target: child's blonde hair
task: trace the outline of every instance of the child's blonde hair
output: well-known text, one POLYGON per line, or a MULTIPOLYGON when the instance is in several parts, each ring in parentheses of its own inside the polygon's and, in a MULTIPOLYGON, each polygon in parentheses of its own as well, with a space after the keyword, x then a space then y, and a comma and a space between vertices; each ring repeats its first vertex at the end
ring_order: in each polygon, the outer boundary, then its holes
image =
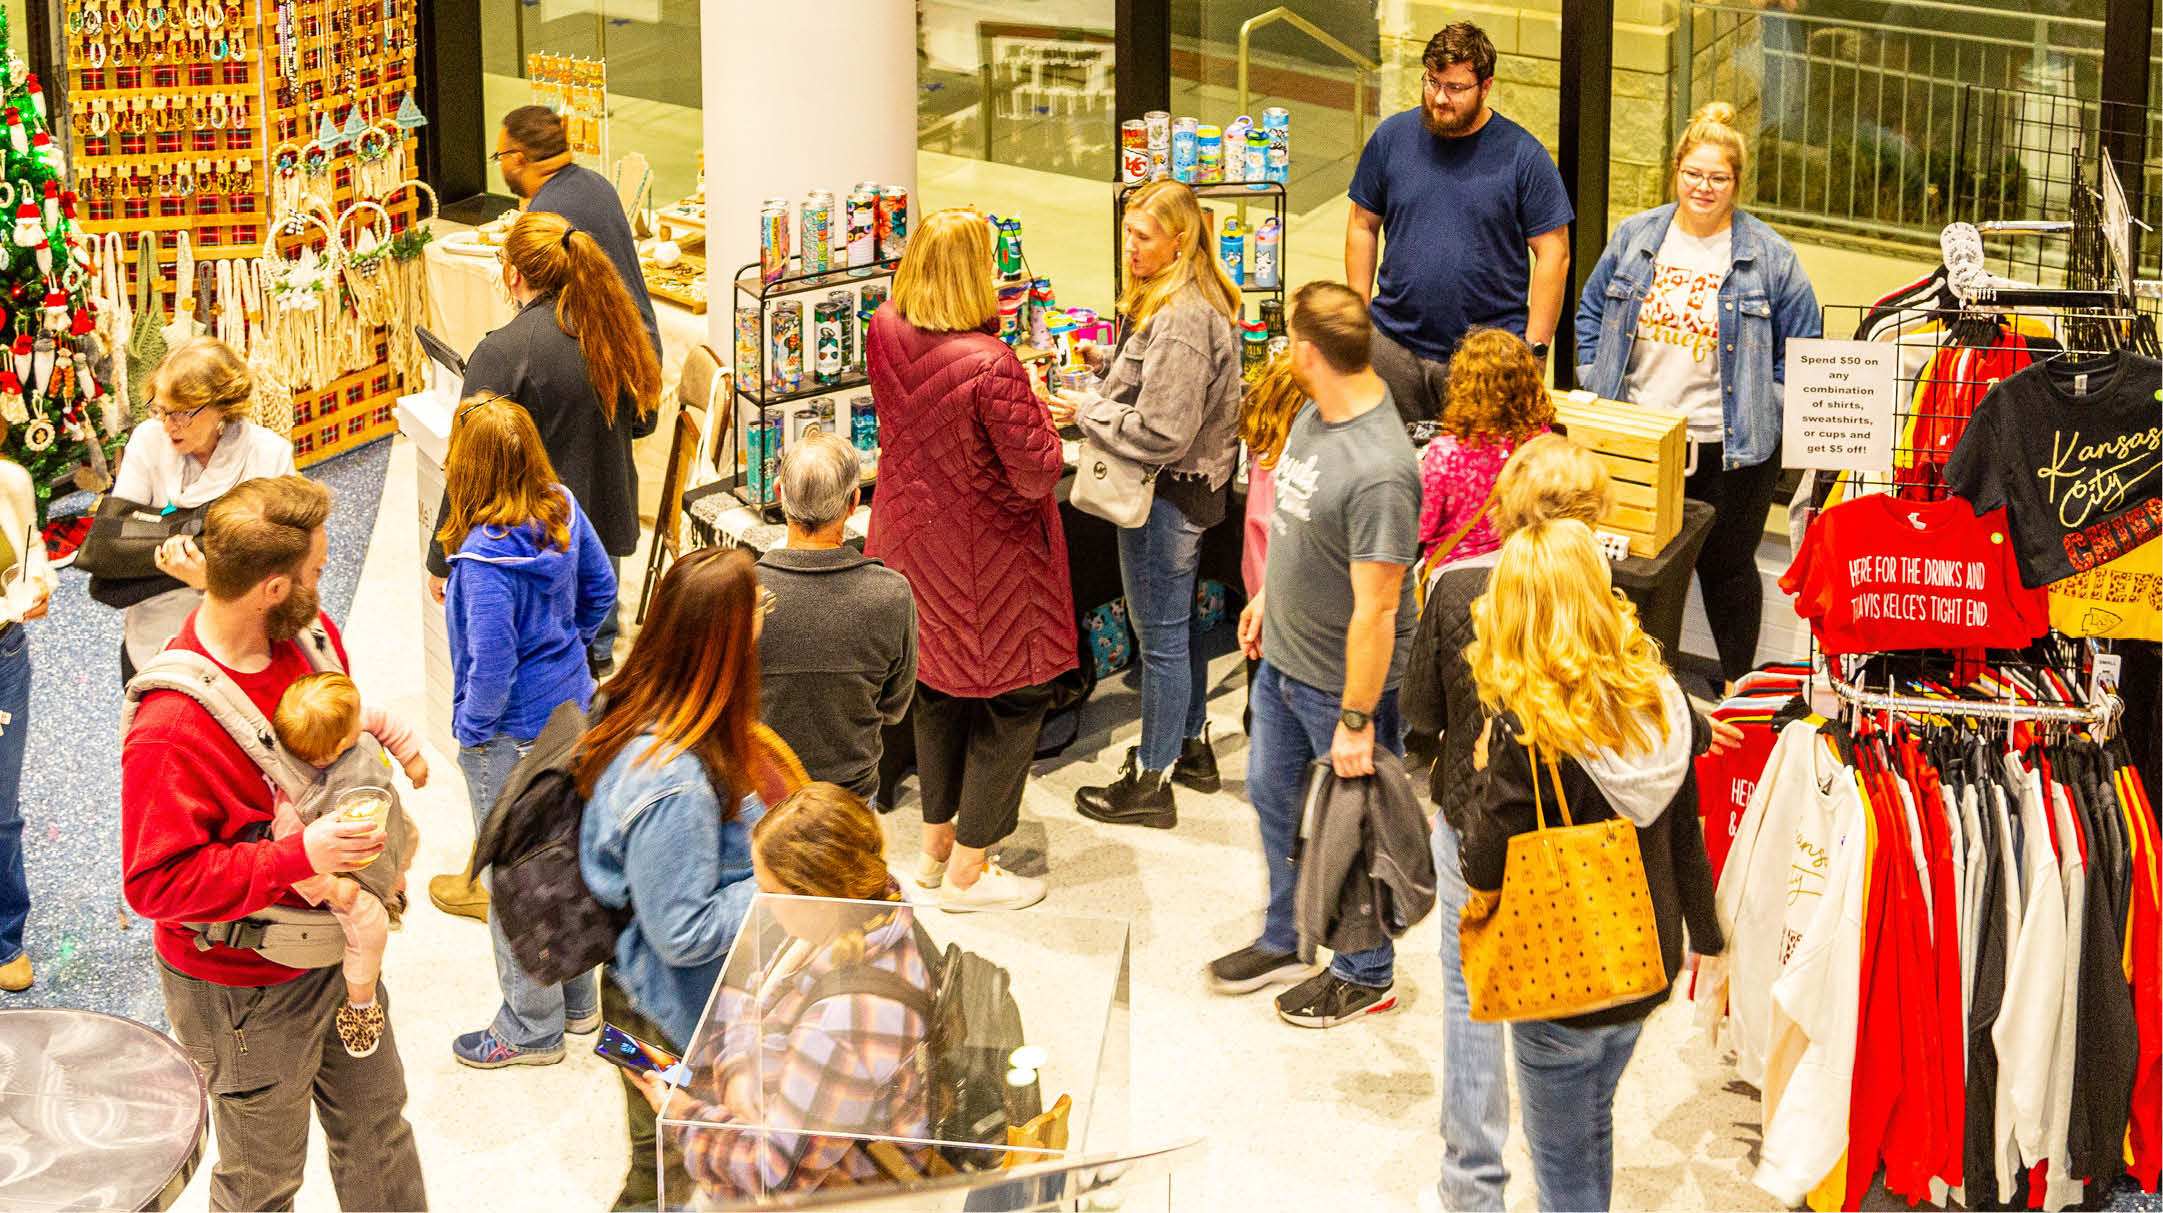
POLYGON ((1635 752, 1666 738, 1667 725, 1660 687, 1668 675, 1657 644, 1639 626, 1634 607, 1612 585, 1610 566, 1588 526, 1574 519, 1535 522, 1505 539, 1487 591, 1471 607, 1476 637, 1465 653, 1484 707, 1515 714, 1527 743, 1560 756, 1582 757, 1600 749, 1635 752))
POLYGON ((1307 398, 1294 377, 1289 349, 1273 357, 1244 395, 1238 422, 1239 436, 1263 468, 1273 470, 1283 449, 1291 426, 1307 398))
POLYGON ((280 743, 301 760, 317 766, 327 765, 336 758, 361 718, 361 700, 356 684, 345 674, 319 671, 294 680, 281 695, 271 721, 280 743))
POLYGON ((1573 518, 1595 526, 1609 507, 1612 491, 1611 474, 1588 448, 1565 436, 1551 433, 1537 436, 1517 449, 1505 464, 1496 481, 1495 526, 1502 538, 1539 521, 1573 518))

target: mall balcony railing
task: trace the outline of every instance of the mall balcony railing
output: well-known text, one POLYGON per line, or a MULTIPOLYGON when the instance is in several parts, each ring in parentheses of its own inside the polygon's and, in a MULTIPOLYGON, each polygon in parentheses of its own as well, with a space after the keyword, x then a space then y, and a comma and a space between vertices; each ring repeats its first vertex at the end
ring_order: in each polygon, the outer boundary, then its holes
MULTIPOLYGON (((1699 105, 1718 98, 1736 104, 1753 155, 1746 203, 1752 212, 1798 235, 1843 237, 1934 250, 1940 228, 1948 221, 2064 217, 2058 190, 2070 157, 2095 155, 2104 21, 1941 0, 1803 0, 1790 12, 1781 0, 1680 0, 1671 101, 1676 134, 1699 105)), ((2145 198, 2163 198, 2163 108, 2152 103, 2136 120, 2146 125, 2145 198)))

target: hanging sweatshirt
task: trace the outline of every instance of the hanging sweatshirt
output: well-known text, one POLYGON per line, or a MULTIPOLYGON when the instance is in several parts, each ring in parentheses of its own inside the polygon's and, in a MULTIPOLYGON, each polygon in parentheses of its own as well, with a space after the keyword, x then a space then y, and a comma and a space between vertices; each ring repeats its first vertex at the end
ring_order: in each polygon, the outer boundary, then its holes
POLYGON ((2054 818, 2066 924, 2059 1020, 2051 1061, 2043 1137, 2028 1162, 2048 1162, 2043 1210, 2054 1213, 2082 1199, 2082 1184, 2070 1172, 2070 1138, 2075 1061, 2079 1043, 2080 982, 2085 924, 2086 874, 2081 842, 2065 789, 2053 780, 2047 788, 2054 818))
POLYGON ((2007 1203, 2013 1199, 2015 1170, 2040 1158, 2048 1118, 2050 1070, 2059 1030, 2061 1005, 2068 992, 2064 979, 2067 947, 2064 890, 2040 777, 2017 754, 2007 754, 2003 760, 2019 799, 2023 846, 2022 864, 2027 892, 2019 932, 2012 952, 2004 1005, 1991 1036, 2000 1061, 1995 1115, 1998 1139, 1996 1153, 1997 1200, 2007 1203))
POLYGON ((1770 1051, 1775 1063, 1800 1049, 1791 1067, 1781 1077, 1777 1095, 1769 1078, 1761 1160, 1753 1182, 1790 1207, 1836 1166, 1848 1140, 1848 1115, 1856 1058, 1861 992, 1862 950, 1872 844, 1869 814, 1862 802, 1853 772, 1842 768, 1830 782, 1836 833, 1824 890, 1786 968, 1772 988, 1773 1011, 1780 1026, 1770 1051))
POLYGON ((1729 1014, 1739 1077, 1754 1086, 1764 1087, 1766 1058, 1771 1036, 1773 986, 1818 909, 1825 888, 1843 799, 1836 789, 1845 771, 1813 723, 1797 720, 1783 728, 1746 807, 1717 886, 1716 905, 1722 930, 1729 940, 1729 1014))
POLYGON ((2115 776, 2134 851, 2131 898, 2122 967, 2132 988, 2139 1041, 2124 1157, 2135 1179, 2149 1192, 2156 1192, 2163 1167, 2163 856, 2159 856, 2157 820, 2131 767, 2119 767, 2115 776))

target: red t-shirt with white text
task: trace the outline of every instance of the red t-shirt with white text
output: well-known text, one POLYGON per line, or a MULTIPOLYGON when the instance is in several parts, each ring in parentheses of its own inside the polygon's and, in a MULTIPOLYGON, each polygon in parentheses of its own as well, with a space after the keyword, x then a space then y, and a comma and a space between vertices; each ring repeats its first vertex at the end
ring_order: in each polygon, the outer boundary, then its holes
POLYGON ((1978 517, 1964 500, 1918 502, 1871 494, 1824 511, 1809 527, 1801 550, 1781 582, 1827 654, 1931 648, 2019 648, 2047 630, 2049 616, 2045 592, 2024 587, 2002 509, 1978 517))

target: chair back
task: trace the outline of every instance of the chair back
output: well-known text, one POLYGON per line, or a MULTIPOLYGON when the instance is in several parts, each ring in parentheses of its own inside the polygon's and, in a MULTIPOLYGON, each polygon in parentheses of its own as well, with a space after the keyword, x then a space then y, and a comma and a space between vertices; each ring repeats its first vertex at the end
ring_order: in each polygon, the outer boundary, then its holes
POLYGON ((725 395, 728 375, 709 345, 701 345, 688 352, 677 386, 677 408, 652 543, 636 621, 643 623, 653 590, 667 561, 680 555, 684 499, 703 452, 704 438, 716 399, 725 395))

